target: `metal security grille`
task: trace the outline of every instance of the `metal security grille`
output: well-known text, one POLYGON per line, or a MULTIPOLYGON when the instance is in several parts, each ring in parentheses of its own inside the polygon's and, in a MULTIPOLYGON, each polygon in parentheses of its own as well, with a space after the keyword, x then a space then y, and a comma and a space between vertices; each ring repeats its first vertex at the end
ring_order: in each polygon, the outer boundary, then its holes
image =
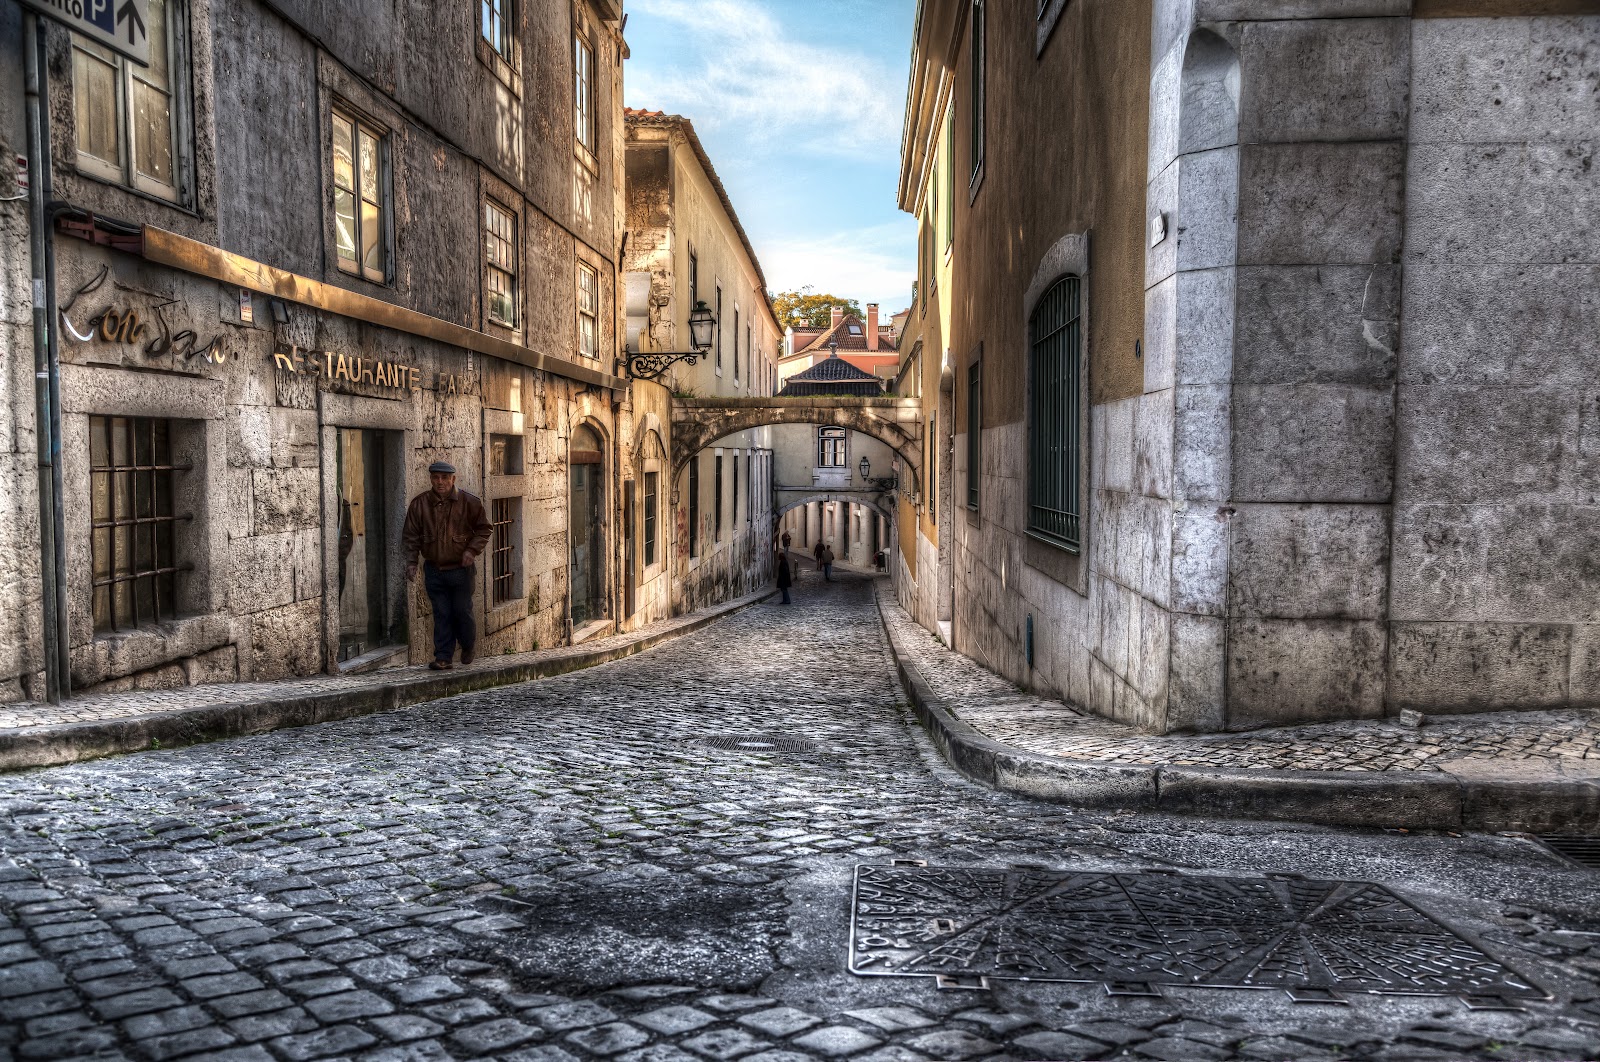
POLYGON ((492 537, 491 549, 492 594, 495 603, 510 601, 515 595, 514 536, 517 499, 509 498, 492 499, 491 521, 492 537))
POLYGON ((1028 532, 1075 551, 1080 547, 1080 334, 1080 279, 1070 275, 1057 281, 1041 298, 1030 319, 1029 519, 1028 532))
POLYGON ((181 518, 174 513, 174 474, 192 466, 174 464, 171 455, 171 423, 164 419, 90 416, 93 603, 95 629, 98 633, 134 628, 176 617, 175 574, 183 569, 175 561, 175 524, 181 518))
POLYGON ((978 509, 980 494, 982 410, 981 393, 981 363, 976 361, 969 366, 968 374, 967 413, 967 506, 974 510, 978 509))

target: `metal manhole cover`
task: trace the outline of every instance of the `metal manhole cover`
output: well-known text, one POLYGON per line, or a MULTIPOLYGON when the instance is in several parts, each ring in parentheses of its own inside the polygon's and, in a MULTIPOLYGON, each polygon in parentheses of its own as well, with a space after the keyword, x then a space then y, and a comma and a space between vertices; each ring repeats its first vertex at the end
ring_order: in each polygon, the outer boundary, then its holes
POLYGON ((714 748, 751 753, 812 753, 822 751, 816 742, 808 738, 788 735, 754 734, 724 734, 704 736, 698 739, 699 743, 714 748))
POLYGON ((1600 869, 1600 837, 1592 836, 1552 835, 1542 835, 1539 839, 1545 845, 1566 859, 1588 868, 1600 869))
POLYGON ((950 981, 981 978, 1102 983, 1112 986, 1189 986, 1279 989, 1307 999, 1336 992, 1494 997, 1543 997, 1543 990, 1378 884, 1288 877, 1242 878, 1149 872, 1114 873, 1024 869, 979 869, 859 865, 854 884, 849 969, 858 975, 923 975, 950 981))

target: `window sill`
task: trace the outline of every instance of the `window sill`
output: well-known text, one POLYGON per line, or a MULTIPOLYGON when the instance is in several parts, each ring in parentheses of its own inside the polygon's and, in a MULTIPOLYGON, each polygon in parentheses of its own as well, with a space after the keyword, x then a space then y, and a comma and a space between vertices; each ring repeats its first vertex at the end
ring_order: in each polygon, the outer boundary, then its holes
POLYGON ((74 168, 75 175, 85 180, 107 187, 112 188, 142 200, 168 208, 200 221, 203 217, 191 206, 180 200, 168 199, 139 189, 117 180, 80 168, 74 168))
MULTIPOLYGON (((476 54, 479 61, 490 70, 491 74, 515 96, 521 99, 520 75, 513 61, 500 54, 480 33, 476 40, 476 54)), ((517 49, 513 42, 513 54, 517 49)))

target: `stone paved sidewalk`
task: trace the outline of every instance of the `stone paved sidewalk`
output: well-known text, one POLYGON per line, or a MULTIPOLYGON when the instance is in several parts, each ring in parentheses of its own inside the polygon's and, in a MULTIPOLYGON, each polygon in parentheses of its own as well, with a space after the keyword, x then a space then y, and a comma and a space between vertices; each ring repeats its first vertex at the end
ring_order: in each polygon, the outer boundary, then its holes
POLYGON ((745 597, 654 623, 638 630, 568 646, 484 658, 445 672, 430 671, 425 664, 354 674, 317 676, 270 682, 214 684, 169 689, 92 694, 75 697, 59 705, 25 702, 0 705, 0 769, 63 763, 150 746, 181 744, 357 715, 470 691, 559 674, 630 655, 760 601, 773 592, 765 589, 745 597))
POLYGON ((1212 735, 1151 735, 1073 707, 1025 693, 971 659, 953 651, 920 626, 895 602, 891 589, 879 587, 883 615, 934 692, 964 721, 986 736, 1024 751, 1043 755, 1120 764, 1203 766, 1266 770, 1439 772, 1462 761, 1493 760, 1503 765, 1518 763, 1570 777, 1600 777, 1600 710, 1547 711, 1428 717, 1423 727, 1409 727, 1392 720, 1331 723, 1212 735))

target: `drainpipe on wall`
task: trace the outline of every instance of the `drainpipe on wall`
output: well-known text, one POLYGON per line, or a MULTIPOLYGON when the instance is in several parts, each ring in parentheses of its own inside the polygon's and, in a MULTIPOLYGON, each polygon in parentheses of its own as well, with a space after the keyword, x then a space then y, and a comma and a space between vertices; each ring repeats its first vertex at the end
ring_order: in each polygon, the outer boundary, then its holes
POLYGON ((65 559, 59 543, 62 514, 60 455, 59 384, 56 354, 56 334, 51 326, 54 313, 53 252, 48 205, 50 167, 43 56, 45 36, 37 15, 25 11, 23 36, 29 175, 30 239, 36 408, 35 428, 38 457, 38 468, 41 599, 46 699, 56 705, 70 688, 65 625, 66 599, 64 580, 65 559))

